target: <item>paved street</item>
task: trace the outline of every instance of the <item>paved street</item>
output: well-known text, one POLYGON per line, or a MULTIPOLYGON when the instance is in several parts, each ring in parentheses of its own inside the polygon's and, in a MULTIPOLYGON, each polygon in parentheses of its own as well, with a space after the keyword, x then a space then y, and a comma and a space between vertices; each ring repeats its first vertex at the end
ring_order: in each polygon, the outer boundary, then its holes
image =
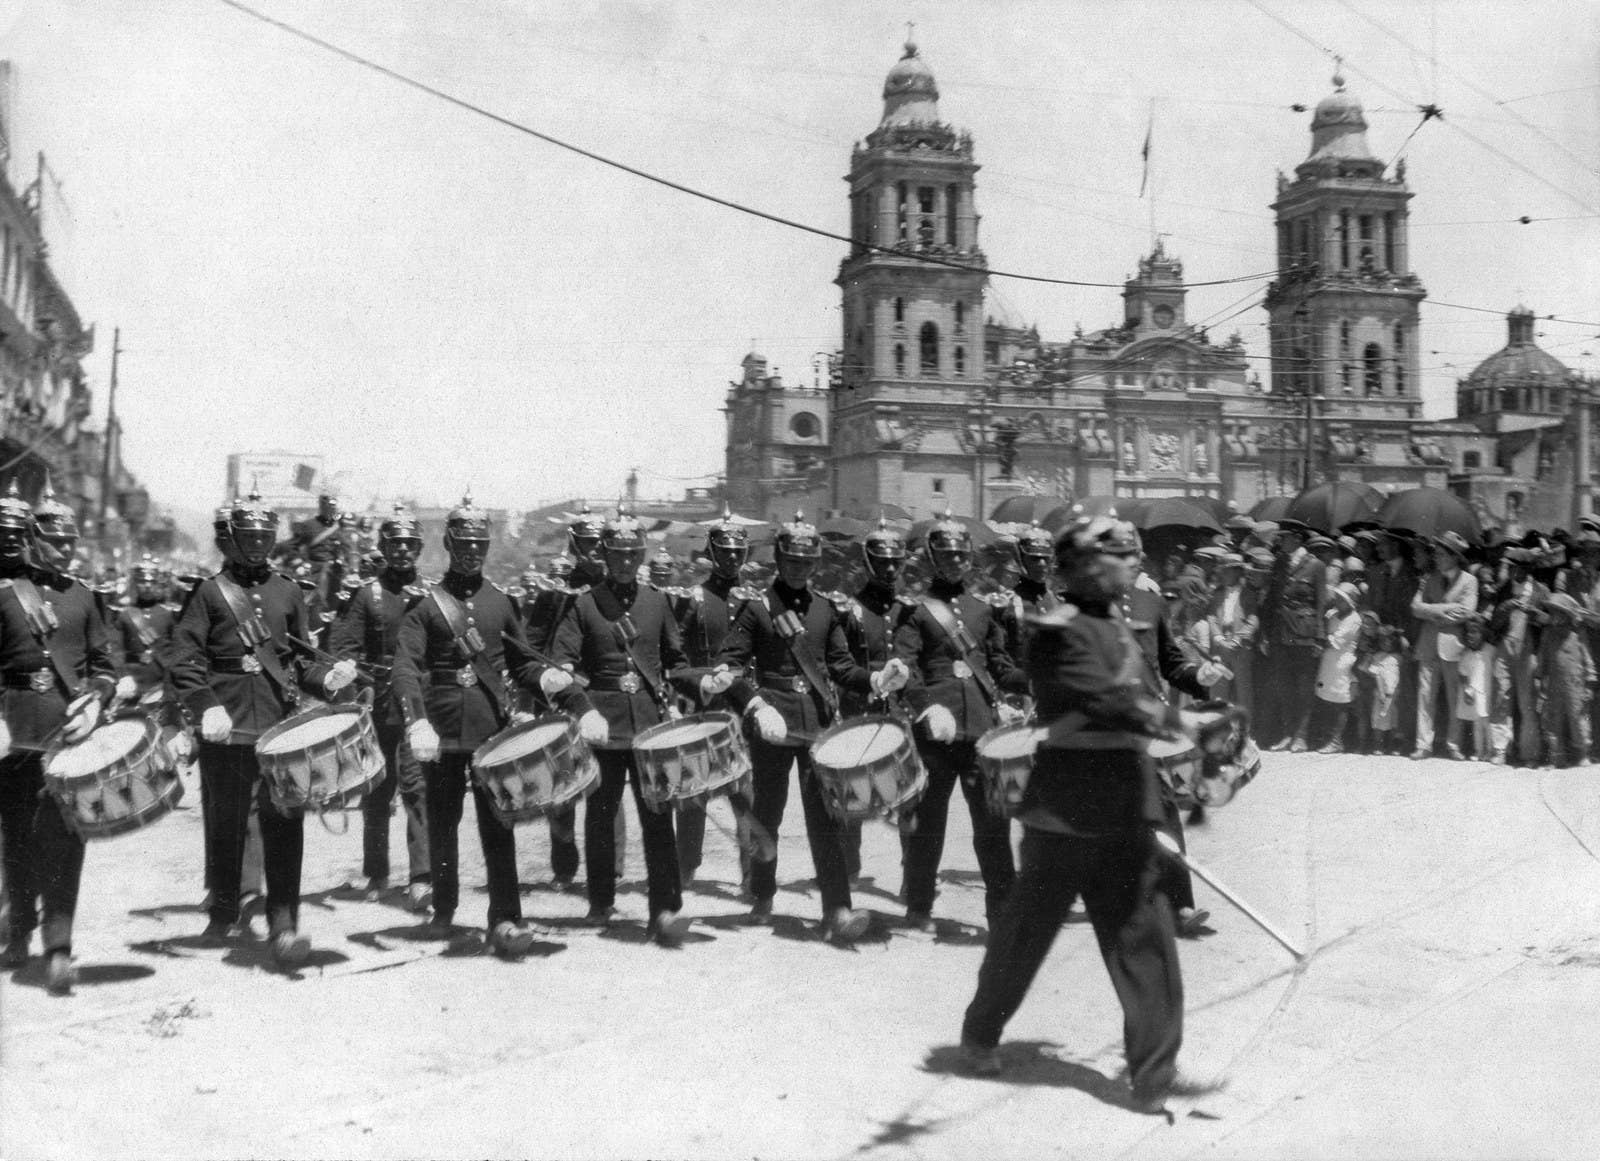
MULTIPOLYGON (((78 946, 84 980, 72 999, 49 998, 34 967, 0 986, 4 1020, 3 1154, 8 1158, 153 1156, 970 1157, 1591 1157, 1600 1154, 1600 1126, 1593 1115, 1594 1014, 1600 1002, 1600 773, 1516 771, 1477 764, 1270 754, 1262 778, 1190 839, 1194 855, 1314 953, 1302 967, 1202 884, 1215 933, 1182 945, 1188 1016, 1182 1066, 1200 1091, 1174 1103, 1175 1121, 1135 1115, 1116 1104, 1121 1019, 1086 924, 1067 927, 1001 1049, 1009 1067, 1001 1080, 971 1080, 955 1070, 955 1038, 981 956, 981 894, 963 820, 947 850, 939 937, 909 936, 881 922, 899 915, 895 834, 869 826, 866 862, 878 880, 857 898, 880 916, 878 936, 851 953, 820 943, 797 802, 786 825, 776 928, 743 927, 731 838, 708 827, 708 877, 686 905, 700 921, 683 950, 667 952, 643 941, 644 897, 635 823, 623 926, 604 935, 559 928, 583 913, 583 898, 550 893, 543 827, 519 830, 525 910, 557 927, 525 963, 501 963, 468 936, 449 946, 419 942, 412 917, 337 889, 359 870, 359 837, 308 825, 305 926, 317 945, 311 966, 292 977, 272 970, 263 946, 198 950, 201 842, 197 795, 149 831, 90 848, 78 946)), ((463 851, 476 848, 470 821, 463 824, 463 851)))

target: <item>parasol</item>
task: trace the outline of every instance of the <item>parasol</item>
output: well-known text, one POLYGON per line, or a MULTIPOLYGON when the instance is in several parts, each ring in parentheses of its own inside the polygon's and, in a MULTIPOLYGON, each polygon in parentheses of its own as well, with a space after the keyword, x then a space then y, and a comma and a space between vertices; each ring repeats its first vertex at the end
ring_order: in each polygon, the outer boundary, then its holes
POLYGON ((1301 521, 1322 533, 1338 532, 1351 524, 1370 524, 1376 520, 1385 498, 1382 492, 1368 484, 1353 482, 1332 482, 1316 486, 1296 496, 1285 512, 1287 518, 1301 521))
POLYGON ((1475 545, 1481 538, 1481 528, 1478 520, 1466 503, 1447 491, 1434 488, 1422 487, 1389 495, 1376 517, 1387 528, 1409 531, 1420 536, 1429 537, 1437 536, 1446 531, 1454 531, 1475 545))

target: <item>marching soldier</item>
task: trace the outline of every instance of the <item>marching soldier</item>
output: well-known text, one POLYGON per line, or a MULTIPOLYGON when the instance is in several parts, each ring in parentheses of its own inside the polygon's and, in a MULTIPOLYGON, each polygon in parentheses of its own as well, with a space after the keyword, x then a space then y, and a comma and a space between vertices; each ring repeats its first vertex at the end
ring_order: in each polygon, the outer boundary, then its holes
POLYGON ((176 621, 178 608, 165 600, 159 570, 153 559, 146 555, 130 572, 132 601, 117 608, 112 621, 111 645, 120 656, 125 671, 135 679, 141 693, 160 687, 165 679, 160 654, 176 621))
POLYGON ((906 923, 914 929, 930 930, 951 794, 959 782, 973 820, 973 843, 986 889, 986 912, 991 927, 1015 876, 1007 817, 991 812, 976 760, 976 742, 986 731, 1012 714, 1002 695, 1027 693, 1027 678, 1007 652, 1004 624, 1009 598, 997 603, 968 591, 973 544, 966 528, 946 514, 927 533, 926 551, 933 574, 927 592, 896 630, 896 655, 911 671, 904 696, 917 724, 916 743, 929 777, 926 791, 915 808, 910 832, 904 834, 906 923))
MULTIPOLYGON (((689 590, 682 604, 681 634, 689 665, 706 670, 714 666, 728 632, 747 602, 759 598, 759 591, 740 585, 739 574, 749 555, 748 527, 736 522, 726 507, 721 521, 709 527, 705 550, 713 571, 705 582, 689 590)), ((675 823, 680 878, 685 886, 691 885, 702 861, 706 817, 704 811, 681 811, 675 823)), ((735 813, 739 838, 742 879, 748 880, 748 825, 744 811, 735 813)), ((706 700, 700 708, 707 711, 729 708, 726 692, 706 700)))
POLYGON ((668 682, 690 695, 704 682, 688 670, 677 625, 664 594, 637 580, 646 545, 641 525, 622 509, 601 528, 601 552, 607 572, 604 582, 592 586, 572 603, 557 631, 552 666, 538 680, 545 695, 579 718, 580 730, 596 751, 602 779, 585 806, 585 851, 590 921, 604 925, 614 916, 616 872, 614 827, 625 784, 631 787, 643 837, 649 896, 649 932, 657 942, 670 947, 681 943, 690 921, 683 915, 671 810, 652 811, 643 800, 632 743, 636 734, 667 719, 672 697, 668 682), (578 687, 571 673, 576 670, 588 680, 587 690, 578 687))
POLYGON ((770 845, 751 857, 752 916, 761 921, 770 921, 776 888, 777 840, 789 793, 791 766, 798 766, 801 800, 823 911, 822 934, 835 943, 848 946, 867 932, 869 916, 853 909, 840 823, 827 811, 812 765, 808 744, 839 717, 834 682, 846 678, 853 667, 836 606, 810 587, 809 580, 821 556, 821 545, 817 530, 798 513, 794 521, 779 527, 775 543, 776 576, 763 599, 746 602, 718 654, 717 680, 732 680, 729 697, 742 713, 753 718, 755 729, 751 741, 754 790, 753 819, 770 838, 770 845), (744 674, 753 665, 754 677, 744 674))
POLYGON ((488 943, 497 954, 515 958, 530 949, 536 935, 522 917, 513 828, 494 816, 489 795, 467 774, 473 751, 510 723, 513 713, 502 673, 508 671, 517 684, 531 688, 539 669, 523 643, 521 612, 513 599, 483 576, 483 565, 490 543, 490 520, 468 495, 446 518, 444 546, 449 557, 448 571, 404 617, 397 634, 391 680, 391 698, 398 701, 406 726, 405 739, 423 771, 433 904, 432 935, 449 937, 460 897, 458 835, 469 780, 488 881, 488 943))
POLYGON ((676 571, 676 563, 670 553, 663 546, 649 561, 647 578, 650 585, 670 596, 676 595, 672 590, 672 584, 676 571))
POLYGON ((301 690, 325 696, 334 695, 356 678, 355 664, 347 660, 331 666, 305 659, 290 638, 308 639, 308 611, 297 586, 267 565, 277 535, 278 515, 254 492, 232 509, 228 530, 233 552, 226 568, 198 586, 174 628, 173 685, 200 728, 199 766, 208 804, 206 836, 212 880, 207 941, 222 944, 240 918, 240 882, 252 797, 257 800, 266 873, 269 932, 273 957, 284 966, 303 962, 311 947, 298 928, 303 846, 303 814, 280 812, 262 778, 254 744, 263 732, 296 711, 301 690))
POLYGON ((1151 737, 1182 733, 1194 738, 1202 728, 1202 715, 1173 709, 1144 690, 1140 652, 1120 614, 1119 602, 1132 585, 1139 548, 1132 526, 1108 516, 1081 518, 1061 534, 1059 554, 1068 604, 1034 621, 1028 665, 1041 723, 1049 723, 1022 801, 1021 876, 993 926, 974 997, 966 1010, 961 1039, 969 1068, 990 1077, 1004 1068, 996 1048, 1007 1021, 1017 1012, 1075 897, 1082 894, 1122 1010, 1131 1101, 1140 1111, 1159 1112, 1175 1079, 1182 1034, 1183 991, 1171 909, 1161 896, 1163 859, 1150 832, 1163 822, 1162 790, 1147 751, 1151 737))
POLYGON ((10 917, 3 965, 18 968, 27 962, 32 931, 41 925, 48 991, 69 994, 77 978, 71 955, 73 924, 84 859, 85 842, 68 826, 56 801, 44 791, 44 756, 57 738, 68 744, 84 740, 99 721, 103 705, 115 693, 124 698, 132 695, 132 682, 116 680, 103 621, 92 592, 64 572, 78 538, 73 510, 56 501, 48 483, 40 503, 32 510, 17 496, 15 481, 0 502, 0 705, 0 830, 10 917), (34 563, 28 564, 30 541, 34 563))
MULTIPOLYGON (((881 518, 877 527, 863 539, 862 550, 867 579, 854 597, 838 601, 844 620, 845 636, 854 667, 840 688, 841 716, 846 719, 870 713, 876 704, 888 709, 893 697, 909 680, 909 670, 903 661, 894 656, 894 637, 900 623, 914 606, 898 593, 899 579, 908 555, 904 537, 881 518)), ((861 874, 861 823, 857 821, 845 825, 844 838, 847 869, 853 883, 861 874)))
POLYGON ((426 817, 426 791, 414 758, 403 747, 405 716, 394 694, 391 676, 401 622, 428 594, 418 583, 415 564, 422 547, 421 530, 401 505, 396 505, 393 515, 379 526, 379 544, 386 567, 359 586, 330 632, 330 651, 338 657, 360 662, 374 675, 373 719, 386 770, 382 779, 363 798, 363 871, 371 897, 376 898, 387 888, 390 870, 389 839, 391 805, 398 787, 405 819, 409 868, 408 901, 412 911, 426 912, 432 900, 430 863, 426 817))
POLYGON ((326 606, 332 604, 343 574, 348 535, 340 511, 337 497, 324 491, 318 498, 318 511, 312 517, 294 524, 290 538, 280 551, 283 556, 296 558, 308 566, 308 578, 326 606))

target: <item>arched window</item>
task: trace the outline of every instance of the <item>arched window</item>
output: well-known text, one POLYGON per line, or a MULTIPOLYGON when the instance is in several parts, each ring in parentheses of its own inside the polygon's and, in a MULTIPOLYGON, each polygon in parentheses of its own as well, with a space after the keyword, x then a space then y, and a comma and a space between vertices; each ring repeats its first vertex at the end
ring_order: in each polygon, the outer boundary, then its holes
POLYGON ((1363 362, 1364 389, 1367 396, 1374 396, 1382 394, 1382 352, 1378 344, 1369 342, 1364 349, 1363 362))
POLYGON ((896 344, 894 348, 894 369, 896 377, 904 377, 906 370, 906 349, 904 344, 896 344))
POLYGON ((919 355, 920 373, 925 376, 937 376, 939 372, 939 335, 937 326, 931 322, 924 322, 919 333, 919 355))
POLYGON ((965 347, 957 346, 954 350, 953 356, 954 362, 954 372, 957 377, 963 377, 966 372, 966 362, 965 347))
POLYGON ((1393 345, 1395 374, 1395 394, 1404 395, 1406 391, 1406 381, 1404 335, 1403 324, 1397 323, 1394 327, 1393 345))

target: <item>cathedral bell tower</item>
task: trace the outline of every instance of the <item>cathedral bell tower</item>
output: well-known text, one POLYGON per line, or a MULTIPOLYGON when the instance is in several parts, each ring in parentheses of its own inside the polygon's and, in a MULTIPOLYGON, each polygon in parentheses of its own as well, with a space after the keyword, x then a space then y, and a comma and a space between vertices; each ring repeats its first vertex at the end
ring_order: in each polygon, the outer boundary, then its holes
MULTIPOLYGON (((906 450, 899 433, 931 426, 917 419, 918 410, 937 404, 965 415, 967 399, 951 388, 975 389, 983 382, 983 293, 987 281, 986 258, 978 246, 973 190, 976 171, 971 137, 939 119, 937 82, 911 42, 884 81, 881 122, 854 150, 848 175, 851 249, 835 279, 842 292, 842 358, 833 404, 835 506, 871 512, 881 503, 937 504, 940 500, 902 490, 895 452, 906 450)), ((960 497, 944 496, 959 509, 960 497)))
POLYGON ((1271 392, 1292 394, 1315 393, 1331 399, 1349 399, 1392 418, 1421 416, 1418 305, 1427 293, 1409 267, 1407 189, 1403 159, 1390 177, 1368 146, 1363 108, 1336 72, 1333 92, 1318 104, 1313 117, 1311 150, 1290 181, 1280 171, 1276 203, 1278 277, 1266 291, 1271 352, 1271 392))

